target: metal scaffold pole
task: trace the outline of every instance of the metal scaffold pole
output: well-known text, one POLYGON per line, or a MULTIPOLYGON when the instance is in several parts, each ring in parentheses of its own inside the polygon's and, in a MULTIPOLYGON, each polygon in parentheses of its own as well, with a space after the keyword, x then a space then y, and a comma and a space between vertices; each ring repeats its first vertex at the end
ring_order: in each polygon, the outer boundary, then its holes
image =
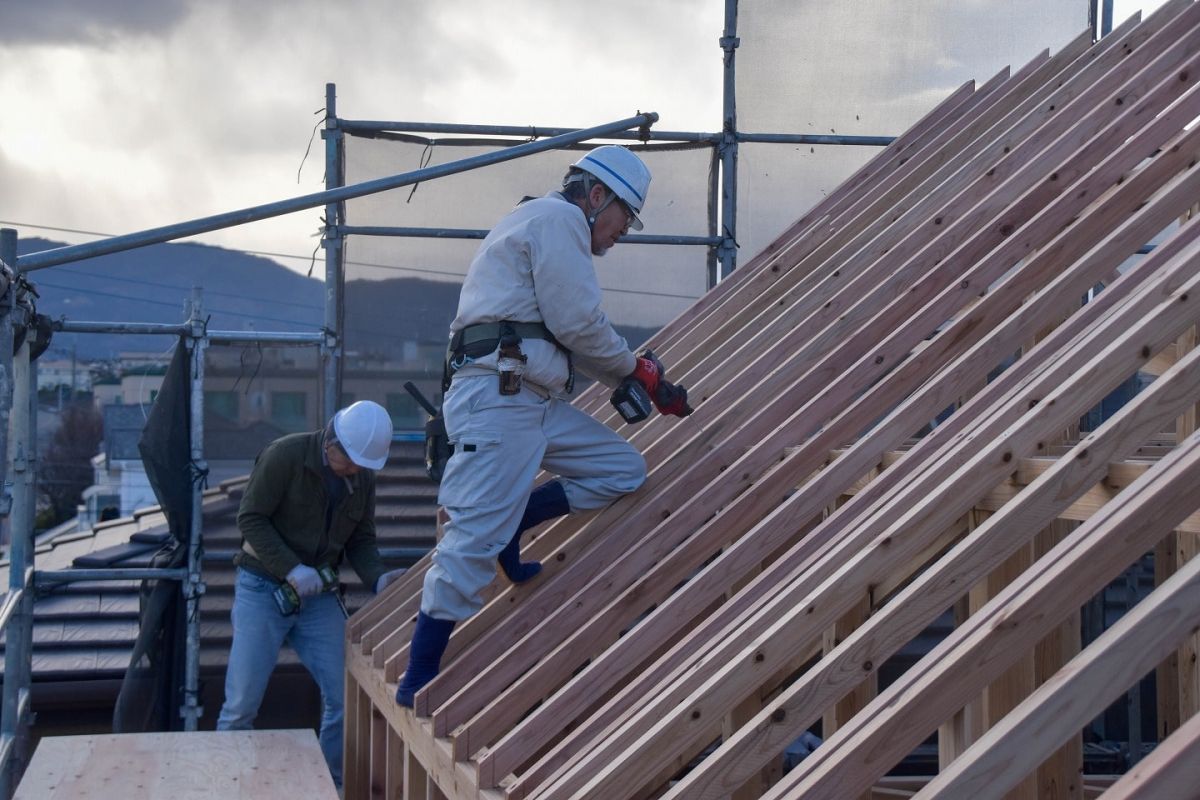
MULTIPOLYGON (((343 235, 340 229, 343 219, 344 201, 332 201, 326 205, 322 245, 325 250, 325 342, 322 348, 323 370, 323 400, 320 418, 323 422, 331 418, 339 403, 343 346, 342 292, 344 284, 343 261, 343 235)), ((329 82, 326 86, 325 127, 321 134, 325 142, 325 161, 326 189, 331 190, 343 186, 343 137, 336 114, 336 85, 329 82)))
MULTIPOLYGON (((14 324, 17 320, 15 273, 6 269, 0 289, 0 510, 8 523, 9 582, 7 595, 0 618, 6 637, 3 698, 0 713, 0 796, 11 797, 20 778, 30 702, 29 671, 32 619, 32 603, 29 589, 32 571, 31 531, 32 527, 31 465, 28 456, 31 436, 28 357, 29 345, 25 341, 18 357, 14 359, 14 324), (17 484, 10 492, 10 479, 17 484), (16 362, 22 362, 23 368, 18 370, 16 362)), ((15 264, 17 236, 14 229, 2 229, 0 233, 0 261, 5 265, 15 264)))
POLYGON ((737 0, 725 0, 725 28, 720 43, 724 53, 723 114, 722 134, 719 147, 722 167, 721 230, 721 243, 718 247, 718 257, 721 263, 721 278, 727 277, 736 267, 737 160, 738 154, 735 67, 736 50, 740 42, 736 35, 737 23, 737 0))
POLYGON ((204 476, 208 473, 203 444, 204 432, 204 399, 203 395, 205 355, 208 344, 205 322, 202 313, 201 289, 193 288, 188 324, 192 363, 190 395, 190 450, 192 489, 192 502, 188 557, 188 575, 183 585, 186 602, 186 653, 184 703, 180 711, 186 731, 196 731, 203 709, 199 703, 199 657, 200 643, 199 620, 199 603, 205 589, 201 574, 204 476))

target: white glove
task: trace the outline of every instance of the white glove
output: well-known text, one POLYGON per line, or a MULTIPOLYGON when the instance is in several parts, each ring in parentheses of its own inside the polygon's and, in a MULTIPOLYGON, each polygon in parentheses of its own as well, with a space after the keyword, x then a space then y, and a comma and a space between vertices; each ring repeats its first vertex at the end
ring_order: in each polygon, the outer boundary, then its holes
POLYGON ((377 579, 374 590, 377 595, 380 592, 387 586, 399 578, 407 572, 407 568, 399 568, 384 573, 377 579))
POLYGON ((296 591, 300 598, 318 595, 322 589, 322 580, 315 569, 303 564, 295 566, 287 575, 286 579, 296 591))

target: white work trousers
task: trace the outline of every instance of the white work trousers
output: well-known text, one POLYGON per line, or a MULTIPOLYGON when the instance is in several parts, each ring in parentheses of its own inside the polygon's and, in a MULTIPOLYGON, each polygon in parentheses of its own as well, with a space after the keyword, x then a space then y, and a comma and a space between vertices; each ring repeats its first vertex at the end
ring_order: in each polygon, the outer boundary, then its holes
POLYGON ((500 395, 496 374, 456 377, 442 404, 448 435, 454 449, 441 482, 439 501, 449 515, 424 582, 421 610, 437 619, 464 620, 482 607, 481 591, 495 578, 497 557, 518 527, 536 476, 542 467, 558 476, 572 511, 600 508, 620 496, 639 489, 646 475, 644 458, 632 445, 599 421, 563 401, 543 397, 526 386, 516 395, 500 395))

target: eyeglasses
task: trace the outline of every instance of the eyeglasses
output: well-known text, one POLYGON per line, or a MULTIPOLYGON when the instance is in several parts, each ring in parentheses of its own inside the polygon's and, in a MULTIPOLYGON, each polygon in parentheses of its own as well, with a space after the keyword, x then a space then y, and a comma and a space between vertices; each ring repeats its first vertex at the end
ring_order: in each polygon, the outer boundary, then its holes
POLYGON ((628 232, 636 218, 634 212, 624 200, 618 200, 619 205, 625 216, 624 231, 628 232))

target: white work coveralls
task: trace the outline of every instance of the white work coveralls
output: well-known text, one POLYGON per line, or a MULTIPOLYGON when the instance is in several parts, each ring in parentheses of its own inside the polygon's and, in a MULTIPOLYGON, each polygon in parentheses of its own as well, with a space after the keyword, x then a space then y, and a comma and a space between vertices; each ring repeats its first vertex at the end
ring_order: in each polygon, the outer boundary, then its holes
MULTIPOLYGON (((521 391, 515 395, 500 395, 495 353, 474 360, 457 370, 442 406, 453 451, 441 483, 439 501, 450 517, 425 579, 421 610, 438 619, 464 620, 482 607, 481 591, 495 578, 497 556, 516 531, 539 468, 558 475, 572 511, 596 509, 639 487, 645 479, 645 462, 635 448, 606 426, 565 401, 569 369, 567 356, 550 341, 525 337, 520 346, 527 358, 521 391)), ((556 191, 545 196, 525 202, 498 223, 483 242, 466 275, 451 333, 470 325, 499 321, 542 322, 570 353, 577 369, 613 387, 634 370, 637 360, 600 308, 601 296, 590 253, 591 233, 582 211, 556 191)))

